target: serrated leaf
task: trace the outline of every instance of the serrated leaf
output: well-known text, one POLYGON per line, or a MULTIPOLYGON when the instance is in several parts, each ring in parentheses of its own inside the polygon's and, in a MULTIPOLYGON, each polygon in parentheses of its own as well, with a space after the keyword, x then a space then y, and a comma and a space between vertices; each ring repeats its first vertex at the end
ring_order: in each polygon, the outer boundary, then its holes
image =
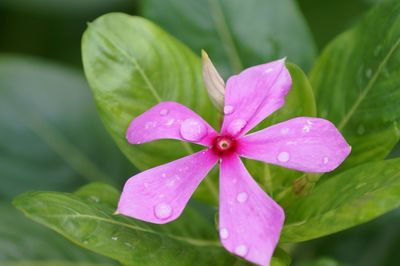
POLYGON ((314 59, 315 53, 315 46, 309 31, 299 9, 294 1, 252 0, 248 1, 236 0, 167 0, 163 1, 145 0, 142 3, 142 12, 144 16, 150 18, 189 46, 195 52, 205 49, 213 60, 221 74, 226 78, 233 74, 237 73, 245 67, 263 63, 287 56, 289 60, 298 64, 304 68, 309 69, 314 59))
POLYGON ((400 159, 393 159, 385 161, 368 163, 343 172, 320 184, 315 188, 309 196, 300 198, 295 201, 285 209, 286 217, 285 224, 281 238, 281 242, 298 242, 312 239, 337 232, 368 221, 400 206, 400 159))
POLYGON ((112 183, 116 183, 134 169, 121 154, 105 131, 98 117, 93 103, 90 97, 90 91, 82 75, 78 72, 51 62, 21 56, 1 55, 0 60, 0 136, 1 140, 0 145, 0 197, 10 199, 17 194, 30 189, 72 190, 87 181, 104 181, 112 183))
POLYGON ((399 91, 400 81, 400 3, 396 1, 384 1, 365 16, 357 26, 341 35, 328 45, 317 62, 311 73, 311 83, 315 91, 318 106, 318 115, 326 118, 336 124, 352 147, 352 152, 337 172, 341 171, 362 163, 380 160, 386 157, 400 138, 399 124, 400 120, 400 89, 399 91))

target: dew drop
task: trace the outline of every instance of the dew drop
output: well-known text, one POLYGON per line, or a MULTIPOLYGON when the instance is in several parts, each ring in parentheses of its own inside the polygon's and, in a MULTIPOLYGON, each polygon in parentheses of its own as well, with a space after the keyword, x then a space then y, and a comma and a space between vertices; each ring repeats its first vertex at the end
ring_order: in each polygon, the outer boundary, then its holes
POLYGON ((176 120, 172 119, 170 119, 164 124, 167 126, 171 126, 174 122, 176 120))
POLYGON ((247 246, 243 245, 240 245, 235 248, 235 253, 240 256, 245 256, 247 254, 248 250, 247 246))
POLYGON ((364 125, 360 124, 357 128, 357 132, 359 135, 363 135, 365 133, 365 129, 364 125))
POLYGON ((245 120, 241 119, 236 119, 231 122, 230 123, 227 129, 228 133, 233 134, 231 135, 235 135, 237 134, 244 128, 247 123, 245 120))
POLYGON ((329 160, 329 158, 328 157, 324 157, 323 159, 323 163, 326 164, 328 164, 329 160))
POLYGON ((168 114, 169 112, 169 110, 167 109, 161 109, 159 113, 160 113, 161 116, 164 116, 168 114))
POLYGON ((173 187, 175 184, 175 180, 173 179, 171 179, 167 181, 166 184, 167 187, 173 187))
POLYGON ((265 73, 269 73, 273 71, 273 68, 270 67, 268 68, 263 72, 265 73))
POLYGON ((245 192, 240 192, 239 194, 238 192, 236 199, 239 203, 243 203, 247 201, 248 197, 248 194, 245 192))
POLYGON ((366 77, 369 78, 372 76, 372 70, 369 68, 368 68, 365 73, 366 77))
POLYGON ((290 158, 290 156, 288 152, 280 152, 278 156, 278 161, 281 162, 288 162, 290 158))
POLYGON ((156 125, 156 123, 154 122, 147 122, 145 125, 145 129, 150 129, 155 127, 156 125))
POLYGON ((224 107, 224 114, 227 115, 232 114, 234 110, 234 107, 232 106, 228 105, 224 107))
POLYGON ((161 220, 164 220, 168 218, 172 215, 172 208, 169 204, 165 203, 159 203, 161 204, 157 204, 154 208, 154 213, 157 218, 161 220))
POLYGON ((285 134, 284 135, 288 133, 289 131, 289 129, 287 128, 283 128, 280 130, 281 134, 285 134))
POLYGON ((112 240, 116 241, 117 239, 118 241, 118 237, 114 236, 113 235, 112 240))
POLYGON ((207 130, 206 126, 202 122, 195 119, 186 119, 181 125, 180 129, 180 133, 183 138, 190 141, 198 141, 202 139, 206 134, 207 130))
POLYGON ((223 240, 228 238, 229 236, 229 232, 226 228, 222 228, 220 231, 220 238, 223 239, 223 240))
POLYGON ((308 125, 304 125, 302 129, 303 132, 306 133, 310 132, 310 126, 308 125))
POLYGON ((161 176, 165 178, 167 175, 166 173, 162 173, 162 175, 161 176))

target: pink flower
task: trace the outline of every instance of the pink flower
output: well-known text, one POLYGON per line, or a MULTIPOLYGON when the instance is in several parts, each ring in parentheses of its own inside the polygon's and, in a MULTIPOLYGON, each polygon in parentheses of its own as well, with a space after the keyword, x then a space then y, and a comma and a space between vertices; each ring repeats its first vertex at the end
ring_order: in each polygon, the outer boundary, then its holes
POLYGON ((170 222, 178 218, 192 194, 202 180, 218 161, 220 160, 219 233, 222 244, 229 251, 259 265, 269 265, 274 250, 277 244, 284 221, 284 210, 266 194, 252 178, 240 160, 239 156, 306 172, 328 172, 338 167, 350 152, 351 148, 333 124, 325 119, 306 117, 298 117, 275 125, 248 135, 244 135, 267 117, 284 105, 284 99, 291 87, 291 78, 283 59, 249 68, 237 75, 230 77, 227 82, 224 103, 224 117, 221 132, 217 133, 210 125, 190 109, 176 102, 161 102, 133 120, 127 131, 127 140, 134 145, 165 138, 182 140, 205 146, 206 149, 175 161, 148 170, 131 177, 125 185, 118 206, 118 213, 148 222, 161 224, 170 222))

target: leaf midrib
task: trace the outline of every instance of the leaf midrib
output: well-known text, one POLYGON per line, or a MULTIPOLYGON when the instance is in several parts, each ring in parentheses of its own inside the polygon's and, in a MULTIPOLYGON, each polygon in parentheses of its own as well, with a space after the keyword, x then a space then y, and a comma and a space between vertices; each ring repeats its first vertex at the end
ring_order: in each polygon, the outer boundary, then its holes
MULTIPOLYGON (((83 219, 88 219, 120 226, 134 230, 158 235, 162 237, 168 237, 179 241, 188 243, 192 245, 199 246, 205 246, 220 247, 220 245, 217 241, 197 239, 193 238, 183 237, 170 234, 162 233, 140 227, 126 223, 107 218, 92 215, 82 214, 69 214, 71 215, 65 214, 59 215, 55 214, 51 215, 52 214, 44 214, 39 217, 50 218, 68 218, 72 219, 76 218, 83 219)), ((47 223, 46 224, 54 230, 67 237, 67 235, 62 232, 56 227, 47 223)), ((26 215, 36 220, 36 219, 24 210, 23 210, 26 215)))
MULTIPOLYGON (((132 60, 138 70, 140 75, 143 79, 147 85, 148 88, 154 97, 157 103, 163 102, 162 101, 162 99, 155 88, 150 80, 144 70, 136 59, 136 58, 126 51, 110 38, 106 35, 101 32, 102 31, 96 28, 98 27, 93 27, 92 24, 89 24, 96 32, 109 42, 124 55, 128 58, 132 60)), ((211 195, 216 199, 218 199, 218 192, 211 180, 212 179, 205 177, 204 181, 206 185, 210 191, 211 195)), ((194 151, 189 144, 189 143, 183 141, 179 141, 188 154, 189 155, 194 153, 194 151)))
POLYGON ((386 64, 399 46, 400 44, 400 37, 391 48, 378 67, 377 70, 369 81, 366 87, 365 88, 353 104, 352 106, 347 113, 338 124, 338 129, 341 130, 344 128, 355 112, 364 99, 368 94, 375 83, 386 64))

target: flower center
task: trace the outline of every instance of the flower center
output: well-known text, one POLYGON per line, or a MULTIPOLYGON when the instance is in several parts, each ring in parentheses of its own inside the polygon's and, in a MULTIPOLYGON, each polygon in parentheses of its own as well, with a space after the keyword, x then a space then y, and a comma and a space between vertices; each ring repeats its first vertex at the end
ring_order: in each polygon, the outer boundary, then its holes
POLYGON ((219 156, 230 153, 234 152, 236 147, 236 140, 229 136, 219 136, 214 139, 212 148, 214 152, 218 154, 219 156))

